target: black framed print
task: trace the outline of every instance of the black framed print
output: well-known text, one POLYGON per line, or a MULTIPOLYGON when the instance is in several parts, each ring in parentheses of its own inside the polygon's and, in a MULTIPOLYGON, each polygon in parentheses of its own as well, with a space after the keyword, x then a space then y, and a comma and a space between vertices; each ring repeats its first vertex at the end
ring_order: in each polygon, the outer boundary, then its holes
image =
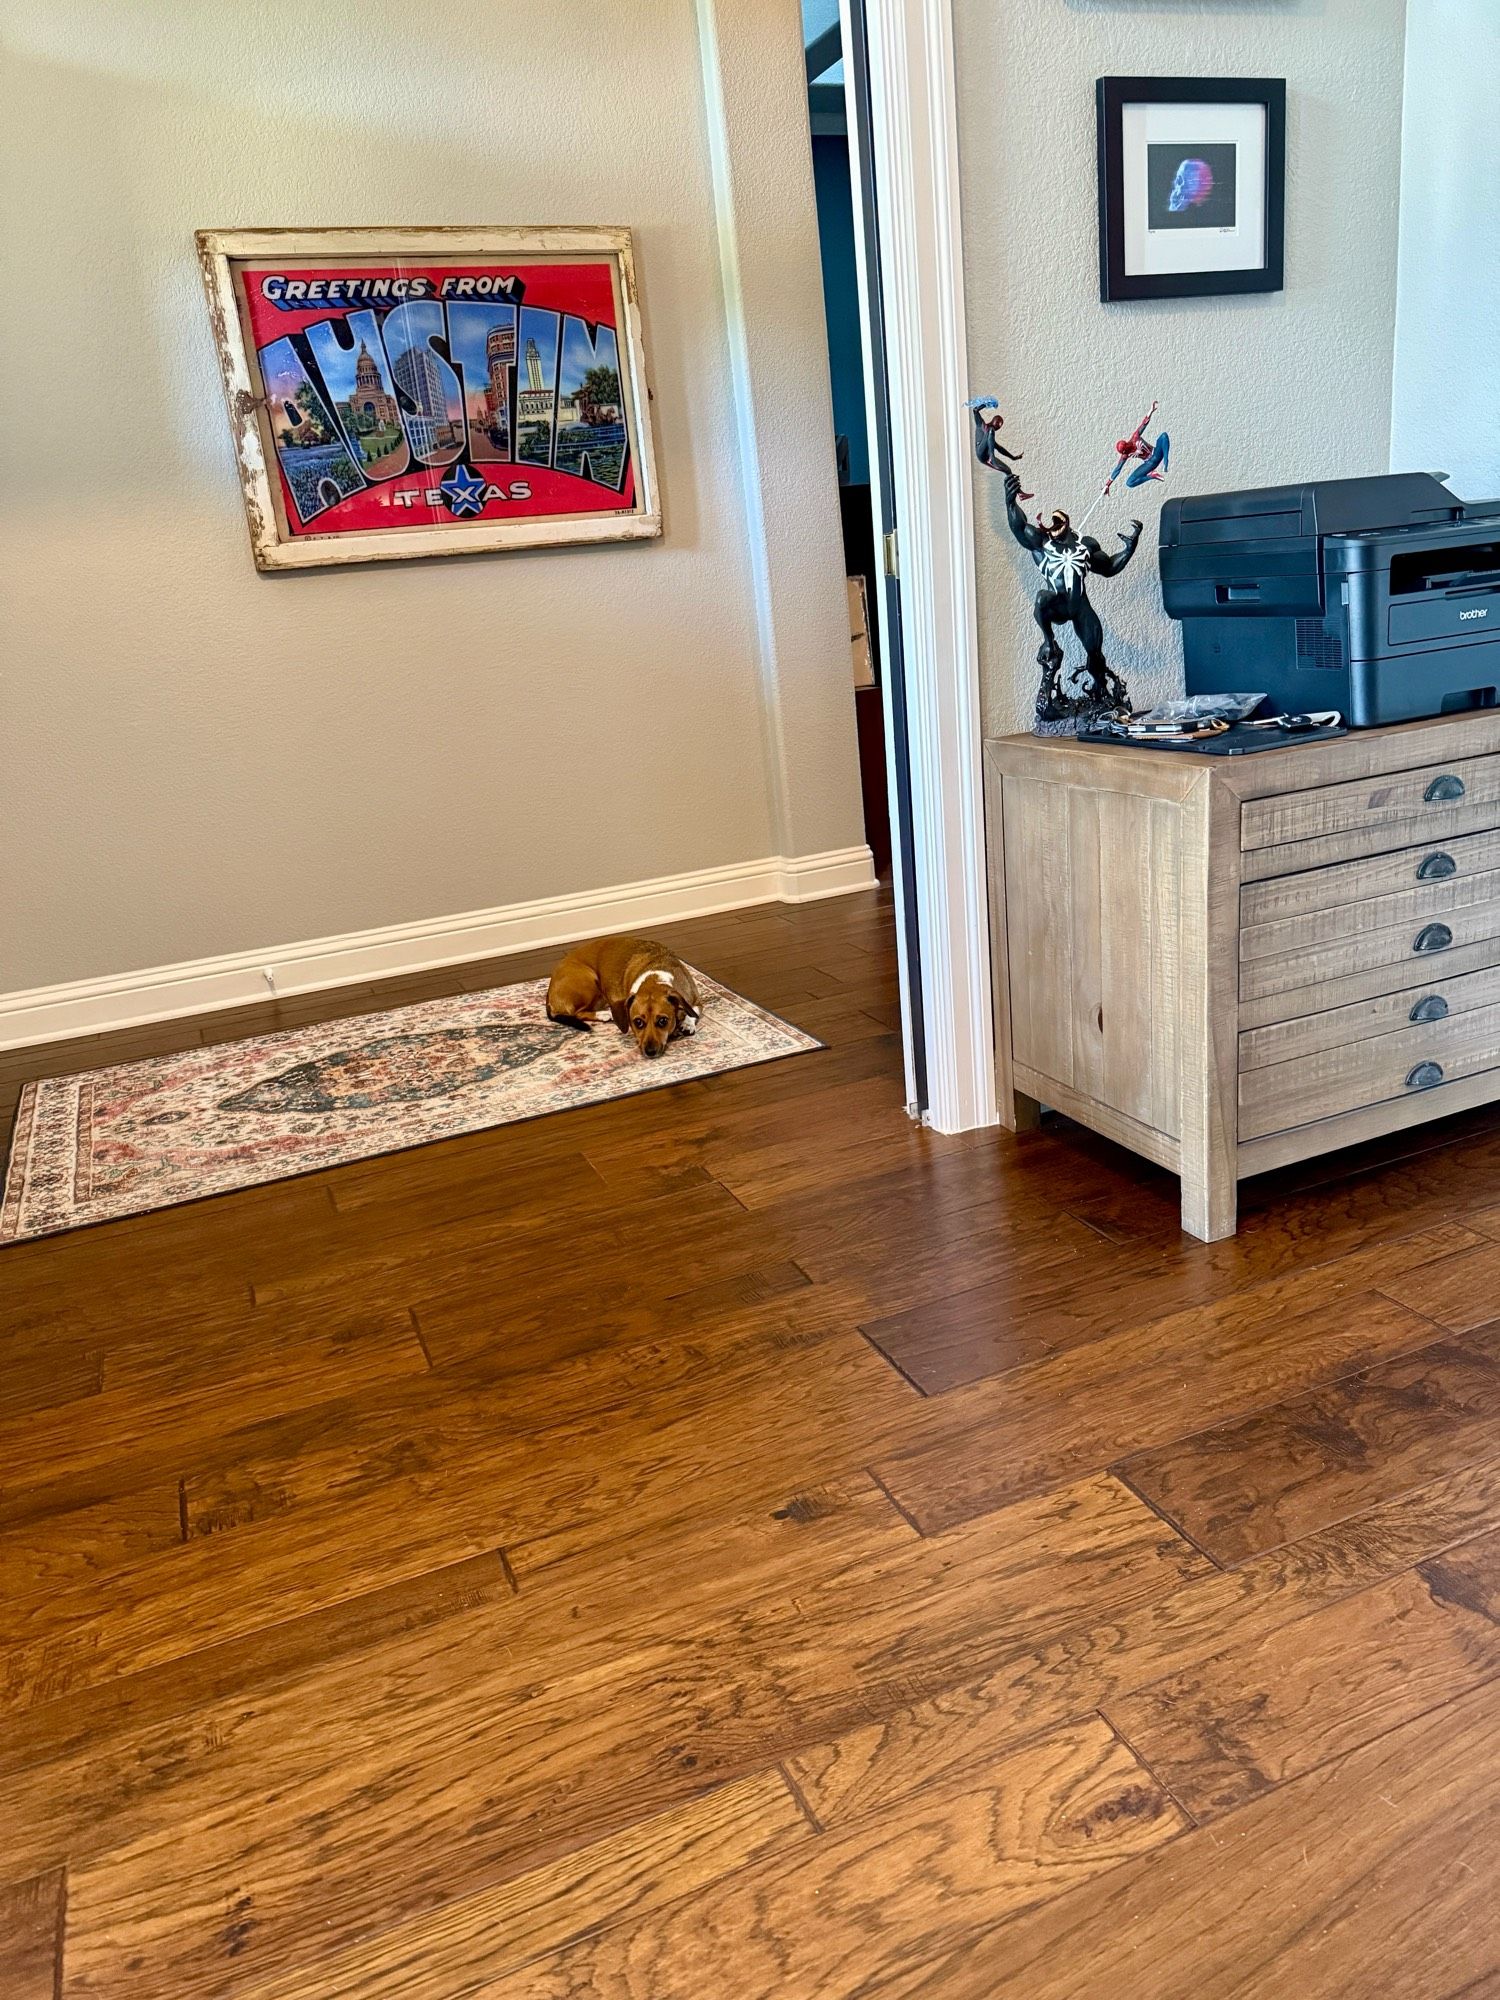
POLYGON ((1105 301, 1201 296, 1279 290, 1283 287, 1285 180, 1285 81, 1279 79, 1147 78, 1107 77, 1097 81, 1100 296, 1105 301))

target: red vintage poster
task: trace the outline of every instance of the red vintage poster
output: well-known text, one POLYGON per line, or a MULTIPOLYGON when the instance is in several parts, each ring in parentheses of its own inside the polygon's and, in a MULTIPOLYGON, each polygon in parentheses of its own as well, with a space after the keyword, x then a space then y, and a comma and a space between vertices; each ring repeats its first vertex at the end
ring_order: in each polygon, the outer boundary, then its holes
POLYGON ((260 232, 201 238, 234 415, 253 420, 259 450, 240 451, 257 560, 263 567, 659 533, 644 417, 627 232, 518 231, 508 252, 505 232, 440 232, 434 246, 409 240, 421 232, 260 232), (235 375, 243 371, 250 394, 237 405, 235 375), (368 241, 383 234, 398 240, 381 249, 368 241))

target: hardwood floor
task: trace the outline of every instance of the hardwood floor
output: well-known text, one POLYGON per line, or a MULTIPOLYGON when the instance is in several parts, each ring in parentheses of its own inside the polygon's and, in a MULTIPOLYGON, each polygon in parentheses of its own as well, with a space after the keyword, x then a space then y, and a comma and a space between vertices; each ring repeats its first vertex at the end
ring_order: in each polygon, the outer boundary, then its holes
MULTIPOLYGON (((1473 2000, 1500 1990, 1500 1111, 1479 1112, 1247 1186, 1241 1235, 1211 1246, 1180 1236, 1171 1179, 1068 1124, 940 1139, 903 1115, 888 900, 875 895, 705 919, 672 932, 683 954, 825 1040, 826 1051, 0 1252, 0 1995, 5 2000, 575 2000, 831 2000, 916 1994, 946 2000, 1473 2000)), ((554 952, 0 1057, 0 1116, 24 1078, 533 975, 554 952)))

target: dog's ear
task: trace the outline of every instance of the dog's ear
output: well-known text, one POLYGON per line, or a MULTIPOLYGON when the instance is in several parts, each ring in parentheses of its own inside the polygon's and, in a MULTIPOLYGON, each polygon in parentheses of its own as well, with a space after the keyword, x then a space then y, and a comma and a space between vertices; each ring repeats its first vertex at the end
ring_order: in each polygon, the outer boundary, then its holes
POLYGON ((701 1010, 686 999, 684 995, 674 989, 669 996, 677 1013, 679 1032, 690 1035, 695 1031, 697 1023, 701 1016, 701 1010))
POLYGON ((610 1011, 614 1024, 621 1033, 628 1033, 630 1024, 630 1004, 629 999, 609 1002, 610 1011))

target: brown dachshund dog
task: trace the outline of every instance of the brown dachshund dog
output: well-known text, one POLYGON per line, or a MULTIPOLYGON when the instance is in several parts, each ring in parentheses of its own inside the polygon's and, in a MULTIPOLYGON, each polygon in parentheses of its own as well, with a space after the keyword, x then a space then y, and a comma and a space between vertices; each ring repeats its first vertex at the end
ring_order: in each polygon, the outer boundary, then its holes
POLYGON ((644 1058, 661 1056, 675 1035, 693 1033, 701 1013, 700 995, 693 974, 667 946, 629 934, 595 939, 574 948, 556 968, 548 985, 546 1008, 549 1020, 584 1029, 607 1012, 621 1031, 631 1033, 644 1058))

